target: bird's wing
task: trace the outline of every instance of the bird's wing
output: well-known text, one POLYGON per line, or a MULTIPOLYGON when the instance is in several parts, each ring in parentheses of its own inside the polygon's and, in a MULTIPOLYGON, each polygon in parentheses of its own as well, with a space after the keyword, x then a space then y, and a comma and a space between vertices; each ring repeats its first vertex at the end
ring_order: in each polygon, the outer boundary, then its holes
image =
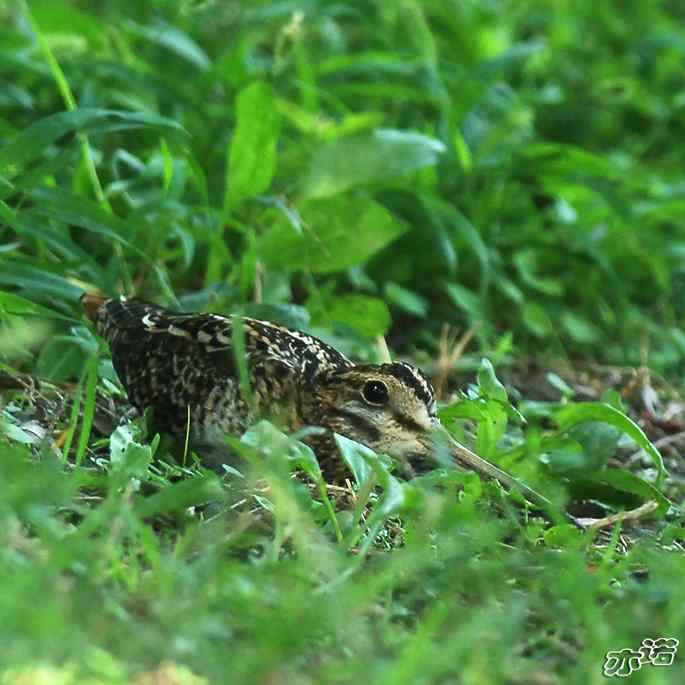
MULTIPOLYGON (((213 314, 177 314, 138 300, 123 297, 104 301, 97 307, 86 308, 98 331, 109 344, 115 369, 132 403, 140 410, 150 407, 154 408, 156 420, 174 430, 181 430, 186 423, 189 409, 203 424, 209 413, 226 414, 224 423, 234 425, 235 433, 253 418, 238 390, 239 373, 233 343, 233 319, 213 314)), ((283 401, 293 393, 298 371, 291 356, 279 357, 275 345, 269 345, 257 321, 252 328, 250 319, 241 320, 244 328, 245 361, 254 395, 263 409, 283 401)))

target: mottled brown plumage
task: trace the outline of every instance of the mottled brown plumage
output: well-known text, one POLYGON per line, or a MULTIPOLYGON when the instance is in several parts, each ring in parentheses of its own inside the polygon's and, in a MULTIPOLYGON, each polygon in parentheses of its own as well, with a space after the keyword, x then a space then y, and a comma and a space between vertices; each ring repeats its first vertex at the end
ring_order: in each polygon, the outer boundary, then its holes
POLYGON ((157 426, 182 435, 189 431, 206 442, 221 444, 225 434, 239 435, 260 417, 272 418, 291 431, 308 425, 326 428, 325 434, 312 442, 327 477, 333 480, 346 474, 331 437, 336 432, 368 446, 377 451, 404 461, 433 454, 435 432, 442 432, 456 463, 521 491, 530 501, 547 508, 549 501, 447 436, 437 419, 435 392, 422 371, 406 363, 374 364, 355 364, 330 345, 308 334, 269 322, 248 318, 238 319, 211 314, 183 314, 171 312, 139 300, 122 297, 109 299, 88 295, 83 300, 84 309, 110 347, 114 366, 132 404, 141 412, 152 407, 157 426), (237 334, 244 342, 244 361, 252 393, 242 392, 234 345, 237 334))
MULTIPOLYGON (((182 434, 190 427, 191 433, 208 443, 220 443, 225 434, 239 434, 263 415, 276 420, 290 431, 306 425, 320 426, 359 441, 390 456, 407 457, 425 451, 417 441, 417 434, 428 432, 437 420, 434 391, 428 379, 417 369, 406 364, 355 365, 333 347, 312 336, 279 325, 250 318, 240 318, 247 370, 253 402, 241 390, 234 348, 235 319, 212 314, 177 314, 141 301, 122 297, 106 300, 88 295, 83 302, 87 313, 111 348, 114 367, 133 405, 141 412, 151 406, 158 427, 182 434), (366 391, 374 389, 387 395, 376 402, 366 391)), ((316 444, 328 471, 335 475, 337 459, 329 459, 332 448, 330 433, 316 444)))

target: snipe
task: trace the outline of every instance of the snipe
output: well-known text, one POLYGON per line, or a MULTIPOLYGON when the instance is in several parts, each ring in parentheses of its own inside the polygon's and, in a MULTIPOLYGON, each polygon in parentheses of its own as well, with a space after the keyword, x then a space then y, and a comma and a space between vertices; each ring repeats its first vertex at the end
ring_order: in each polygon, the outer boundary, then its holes
POLYGON ((260 417, 275 418, 290 431, 307 425, 325 427, 326 433, 312 442, 327 478, 336 479, 345 472, 331 437, 335 432, 402 461, 434 454, 436 433, 440 432, 457 464, 518 490, 532 502, 547 509, 551 502, 447 436, 436 415, 436 397, 429 379, 418 369, 406 363, 356 364, 328 344, 308 334, 265 321, 242 317, 241 321, 245 363, 252 397, 242 392, 234 347, 234 319, 213 314, 174 313, 142 301, 123 297, 108 299, 86 294, 83 300, 83 308, 111 349, 113 364, 132 404, 140 411, 152 408, 157 426, 182 435, 188 430, 208 442, 219 442, 227 434, 239 434, 260 417))

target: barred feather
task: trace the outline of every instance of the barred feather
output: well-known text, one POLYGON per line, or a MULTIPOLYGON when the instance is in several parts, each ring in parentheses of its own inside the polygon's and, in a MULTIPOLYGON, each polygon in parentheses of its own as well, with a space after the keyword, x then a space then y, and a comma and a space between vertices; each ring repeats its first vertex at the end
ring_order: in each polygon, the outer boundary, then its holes
MULTIPOLYGON (((110 347, 114 367, 133 405, 141 411, 148 407, 154 408, 155 419, 160 425, 176 432, 184 432, 189 416, 193 430, 212 442, 227 433, 236 435, 258 417, 240 392, 233 343, 234 318, 212 314, 174 313, 140 300, 123 297, 107 299, 85 296, 84 305, 87 314, 110 347)), ((277 414, 284 416, 288 425, 297 423, 293 410, 297 406, 298 385, 312 383, 321 372, 353 366, 351 362, 334 348, 313 336, 275 324, 250 318, 241 318, 245 343, 245 359, 258 415, 277 414)))

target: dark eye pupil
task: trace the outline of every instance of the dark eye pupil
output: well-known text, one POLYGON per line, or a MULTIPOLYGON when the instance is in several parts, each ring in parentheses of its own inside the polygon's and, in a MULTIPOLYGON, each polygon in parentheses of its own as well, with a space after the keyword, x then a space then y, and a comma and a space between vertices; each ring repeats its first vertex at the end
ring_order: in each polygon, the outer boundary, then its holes
POLYGON ((379 381, 370 381, 365 384, 363 391, 363 395, 366 401, 373 404, 384 404, 388 399, 388 389, 386 385, 379 381))

